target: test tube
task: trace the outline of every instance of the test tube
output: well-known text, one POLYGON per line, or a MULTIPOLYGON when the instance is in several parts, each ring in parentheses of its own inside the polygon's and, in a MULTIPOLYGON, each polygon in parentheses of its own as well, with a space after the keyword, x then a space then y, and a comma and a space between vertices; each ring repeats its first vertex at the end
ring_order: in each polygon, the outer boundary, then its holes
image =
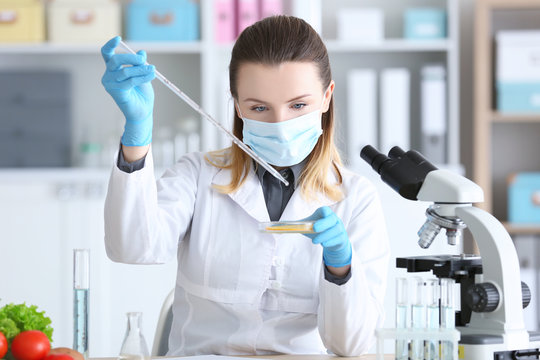
MULTIPOLYGON (((411 306, 412 322, 412 329, 426 329, 426 288, 425 281, 420 277, 413 277, 413 286, 411 306)), ((424 340, 412 340, 411 345, 411 351, 412 353, 410 358, 413 360, 424 360, 424 340)))
MULTIPOLYGON (((437 332, 440 326, 439 307, 439 301, 440 297, 439 284, 437 279, 429 279, 425 281, 426 291, 426 299, 427 321, 426 328, 437 332)), ((437 341, 427 339, 425 342, 425 353, 424 358, 427 360, 439 360, 439 342, 437 341)))
MULTIPOLYGON (((407 278, 396 278, 396 329, 403 329, 408 328, 409 325, 407 320, 408 314, 408 283, 407 278)), ((408 340, 396 340, 395 349, 395 360, 408 360, 408 340)))
MULTIPOLYGON (((455 328, 455 312, 454 295, 455 279, 445 278, 440 280, 441 292, 441 328, 447 329, 451 329, 455 328)), ((449 360, 457 358, 454 353, 458 349, 454 349, 454 344, 450 341, 441 341, 441 360, 449 360)))
POLYGON ((73 310, 74 325, 73 342, 73 349, 83 354, 84 358, 88 360, 88 321, 89 309, 88 305, 89 281, 89 249, 74 249, 73 254, 74 267, 73 270, 73 285, 74 295, 73 299, 74 303, 73 310))

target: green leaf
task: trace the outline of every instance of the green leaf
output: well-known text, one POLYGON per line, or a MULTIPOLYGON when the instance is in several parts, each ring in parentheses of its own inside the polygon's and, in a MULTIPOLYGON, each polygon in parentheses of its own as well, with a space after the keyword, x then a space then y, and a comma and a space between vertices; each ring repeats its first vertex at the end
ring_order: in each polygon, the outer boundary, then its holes
POLYGON ((37 312, 37 306, 33 305, 28 306, 26 303, 20 304, 15 304, 11 303, 6 305, 0 309, 0 331, 4 332, 4 334, 10 343, 13 338, 20 332, 30 330, 39 330, 46 334, 50 341, 52 342, 53 329, 50 325, 51 323, 51 319, 45 315, 45 311, 37 312), (6 332, 2 330, 2 326, 5 326, 6 332))
POLYGON ((2 332, 8 341, 9 342, 17 335, 21 332, 20 331, 16 325, 14 321, 8 318, 4 318, 0 319, 0 332, 2 332))

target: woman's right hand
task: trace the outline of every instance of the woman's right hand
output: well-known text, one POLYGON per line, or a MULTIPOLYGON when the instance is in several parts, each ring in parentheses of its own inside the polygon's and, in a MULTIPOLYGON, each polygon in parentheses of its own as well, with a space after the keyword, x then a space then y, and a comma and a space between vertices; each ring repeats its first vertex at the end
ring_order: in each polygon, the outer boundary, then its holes
POLYGON ((155 66, 146 64, 146 53, 142 50, 136 54, 115 54, 115 50, 122 38, 118 36, 108 41, 102 48, 101 52, 106 65, 106 70, 102 78, 102 83, 106 90, 112 97, 125 116, 126 121, 121 141, 124 146, 144 146, 150 144, 152 137, 154 93, 151 82, 155 77, 155 66))

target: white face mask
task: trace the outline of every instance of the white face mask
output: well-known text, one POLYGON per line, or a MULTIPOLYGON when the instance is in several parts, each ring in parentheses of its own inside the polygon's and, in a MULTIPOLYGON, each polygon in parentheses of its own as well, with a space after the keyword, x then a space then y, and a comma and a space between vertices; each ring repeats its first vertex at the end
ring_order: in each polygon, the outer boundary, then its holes
POLYGON ((277 166, 291 166, 299 163, 305 159, 311 152, 315 146, 322 132, 321 108, 311 112, 289 120, 271 123, 249 119, 241 116, 244 123, 243 130, 243 141, 258 155, 270 164, 277 166))

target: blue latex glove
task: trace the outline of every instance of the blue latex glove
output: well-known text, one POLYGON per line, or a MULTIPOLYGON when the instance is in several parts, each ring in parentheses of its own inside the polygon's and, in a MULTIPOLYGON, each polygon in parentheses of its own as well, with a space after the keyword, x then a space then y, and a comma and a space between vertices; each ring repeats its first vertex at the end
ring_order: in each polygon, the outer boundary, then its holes
POLYGON ((324 206, 319 208, 309 217, 303 220, 316 220, 313 226, 314 234, 304 234, 312 239, 313 244, 321 244, 323 248, 323 258, 325 265, 335 267, 342 267, 351 264, 352 254, 351 244, 344 226, 340 218, 328 207, 324 206))
POLYGON ((146 59, 146 54, 143 50, 136 54, 115 54, 115 50, 121 39, 118 35, 106 43, 101 50, 103 58, 106 64, 106 70, 102 78, 102 83, 106 90, 112 97, 124 115, 126 120, 124 131, 121 141, 124 146, 142 146, 147 145, 151 142, 152 136, 154 93, 151 82, 155 77, 155 67, 151 65, 145 65, 146 59))

